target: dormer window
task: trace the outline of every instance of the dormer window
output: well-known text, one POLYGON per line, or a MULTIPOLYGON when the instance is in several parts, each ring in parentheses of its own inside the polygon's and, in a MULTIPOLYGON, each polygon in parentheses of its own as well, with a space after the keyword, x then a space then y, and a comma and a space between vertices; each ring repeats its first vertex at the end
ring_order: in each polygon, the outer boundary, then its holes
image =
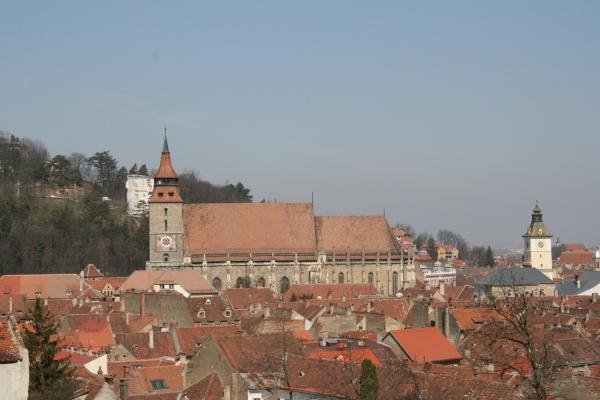
POLYGON ((162 192, 158 192, 158 196, 162 198, 164 195, 164 193, 162 192))
POLYGON ((167 387, 166 382, 162 379, 157 379, 155 380, 151 380, 151 383, 153 390, 157 390, 166 389, 167 387))
POLYGON ((68 290, 70 291, 66 291, 66 295, 68 296, 72 296, 72 291, 68 290))
POLYGON ((207 299, 205 302, 206 305, 211 305, 211 299, 207 299))
POLYGON ((35 297, 38 298, 42 297, 41 296, 41 291, 36 291, 35 293, 35 297))
POLYGON ((227 318, 230 318, 232 315, 231 309, 227 308, 224 312, 224 316, 227 318))
POLYGON ((206 313, 204 309, 200 309, 197 313, 197 317, 202 319, 206 318, 206 313))
POLYGON ((174 197, 174 192, 168 192, 168 196, 170 197, 174 197))

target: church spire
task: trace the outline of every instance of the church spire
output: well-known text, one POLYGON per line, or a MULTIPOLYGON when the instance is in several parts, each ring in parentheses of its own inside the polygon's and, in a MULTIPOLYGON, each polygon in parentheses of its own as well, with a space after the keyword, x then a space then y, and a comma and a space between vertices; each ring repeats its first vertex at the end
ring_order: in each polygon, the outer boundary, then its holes
POLYGON ((163 144, 162 153, 170 153, 168 145, 167 134, 167 128, 165 125, 164 132, 164 140, 163 144))

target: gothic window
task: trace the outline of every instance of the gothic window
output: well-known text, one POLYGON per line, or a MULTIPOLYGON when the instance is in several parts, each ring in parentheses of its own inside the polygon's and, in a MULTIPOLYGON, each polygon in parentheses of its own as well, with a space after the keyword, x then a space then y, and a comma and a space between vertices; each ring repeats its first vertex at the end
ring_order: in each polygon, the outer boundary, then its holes
POLYGON ((164 216, 167 217, 168 213, 168 208, 164 208, 164 216))
POLYGON ((165 253, 163 256, 163 260, 164 262, 168 262, 169 260, 169 255, 165 253))
POLYGON ((344 275, 343 273, 339 273, 338 278, 338 282, 339 284, 343 284, 344 282, 344 275))
POLYGON ((280 283, 280 291, 282 294, 288 291, 290 284, 290 282, 288 278, 284 276, 284 277, 281 278, 280 283))
POLYGON ((394 295, 397 293, 398 289, 398 274, 397 272, 393 272, 392 277, 392 294, 394 295))
POLYGON ((260 277, 257 282, 257 287, 264 287, 266 286, 266 282, 264 277, 260 277))
POLYGON ((164 227, 165 233, 168 229, 168 222, 165 218, 164 223, 164 227))
POLYGON ((374 278, 374 274, 371 272, 369 272, 368 275, 368 283, 373 284, 374 278))
POLYGON ((220 291, 222 287, 222 283, 220 278, 216 277, 212 280, 212 284, 214 288, 220 291))
POLYGON ((236 281, 236 288, 243 288, 245 287, 245 283, 243 278, 242 277, 238 277, 236 281))

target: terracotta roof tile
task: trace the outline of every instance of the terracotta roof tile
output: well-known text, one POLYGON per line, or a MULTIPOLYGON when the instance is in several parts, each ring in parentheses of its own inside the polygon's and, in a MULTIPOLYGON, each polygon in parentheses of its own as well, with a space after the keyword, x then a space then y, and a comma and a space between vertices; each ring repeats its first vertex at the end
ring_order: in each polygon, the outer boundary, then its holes
POLYGON ((84 279, 93 278, 103 277, 104 276, 98 268, 93 264, 87 264, 83 270, 82 272, 83 274, 84 279))
POLYGON ((592 265, 595 254, 593 251, 566 251, 561 254, 559 258, 560 265, 592 265))
POLYGON ((189 294, 216 294, 219 292, 203 277, 202 272, 195 270, 159 271, 136 270, 132 273, 120 287, 121 292, 130 290, 141 291, 145 291, 152 290, 154 285, 165 284, 177 284, 182 286, 189 294))
POLYGON ((264 305, 267 304, 273 305, 277 303, 273 290, 269 288, 236 288, 225 290, 224 294, 229 300, 234 309, 239 310, 249 310, 251 305, 258 304, 264 305))
POLYGON ((190 386, 183 391, 184 396, 192 400, 198 399, 201 400, 221 400, 224 396, 224 388, 217 374, 216 373, 212 373, 198 382, 190 386))
POLYGON ((462 330, 474 330, 480 325, 486 322, 502 320, 502 317, 493 310, 484 308, 464 308, 462 309, 452 309, 450 312, 462 330))
POLYGON ((315 285, 309 284, 303 284, 301 285, 291 285, 289 289, 284 296, 284 301, 289 302, 294 295, 299 300, 304 297, 313 300, 342 299, 344 296, 347 299, 355 299, 361 297, 372 296, 376 296, 378 292, 374 285, 370 284, 319 284, 315 285))
POLYGON ((411 328, 413 329, 397 330, 392 331, 387 335, 392 335, 408 355, 412 361, 419 362, 437 362, 462 359, 461 355, 456 349, 444 336, 437 328, 411 328))
POLYGON ((35 299, 36 297, 60 299, 71 298, 77 298, 80 291, 80 277, 75 274, 38 274, 34 275, 6 275, 0 276, 0 290, 2 290, 2 294, 25 295, 29 299, 35 299))
POLYGON ((323 249, 327 251, 336 250, 343 254, 347 249, 354 250, 377 251, 384 253, 388 251, 395 253, 398 252, 398 245, 384 216, 321 216, 316 218, 317 245, 319 250, 323 249))
POLYGON ((303 203, 234 203, 229 204, 184 204, 184 237, 186 249, 191 253, 248 252, 316 252, 316 243, 314 225, 314 214, 312 205, 303 203))
POLYGON ((187 357, 191 357, 196 353, 199 346, 212 336, 230 336, 243 333, 240 326, 232 325, 227 325, 225 326, 190 327, 184 328, 176 328, 177 337, 179 341, 181 352, 185 353, 187 357))
POLYGON ((17 363, 15 362, 21 361, 21 357, 19 353, 19 347, 15 339, 10 331, 10 328, 6 322, 0 322, 0 364, 17 363))

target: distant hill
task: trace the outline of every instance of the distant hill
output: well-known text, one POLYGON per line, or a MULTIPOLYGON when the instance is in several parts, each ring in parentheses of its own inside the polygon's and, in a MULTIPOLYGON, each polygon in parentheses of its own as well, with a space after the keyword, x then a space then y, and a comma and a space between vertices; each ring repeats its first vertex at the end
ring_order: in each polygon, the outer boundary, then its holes
MULTIPOLYGON (((128 169, 118 164, 109 151, 102 151, 89 156, 78 153, 51 156, 43 143, 0 132, 0 274, 17 273, 78 272, 88 263, 93 263, 111 275, 124 275, 144 266, 148 252, 148 217, 136 218, 126 216, 126 194, 125 183, 128 173, 148 173, 148 167, 134 165, 128 169)), ((236 184, 216 185, 198 179, 194 172, 180 174, 181 191, 185 201, 190 203, 213 202, 252 202, 250 191, 241 183, 236 184)))

